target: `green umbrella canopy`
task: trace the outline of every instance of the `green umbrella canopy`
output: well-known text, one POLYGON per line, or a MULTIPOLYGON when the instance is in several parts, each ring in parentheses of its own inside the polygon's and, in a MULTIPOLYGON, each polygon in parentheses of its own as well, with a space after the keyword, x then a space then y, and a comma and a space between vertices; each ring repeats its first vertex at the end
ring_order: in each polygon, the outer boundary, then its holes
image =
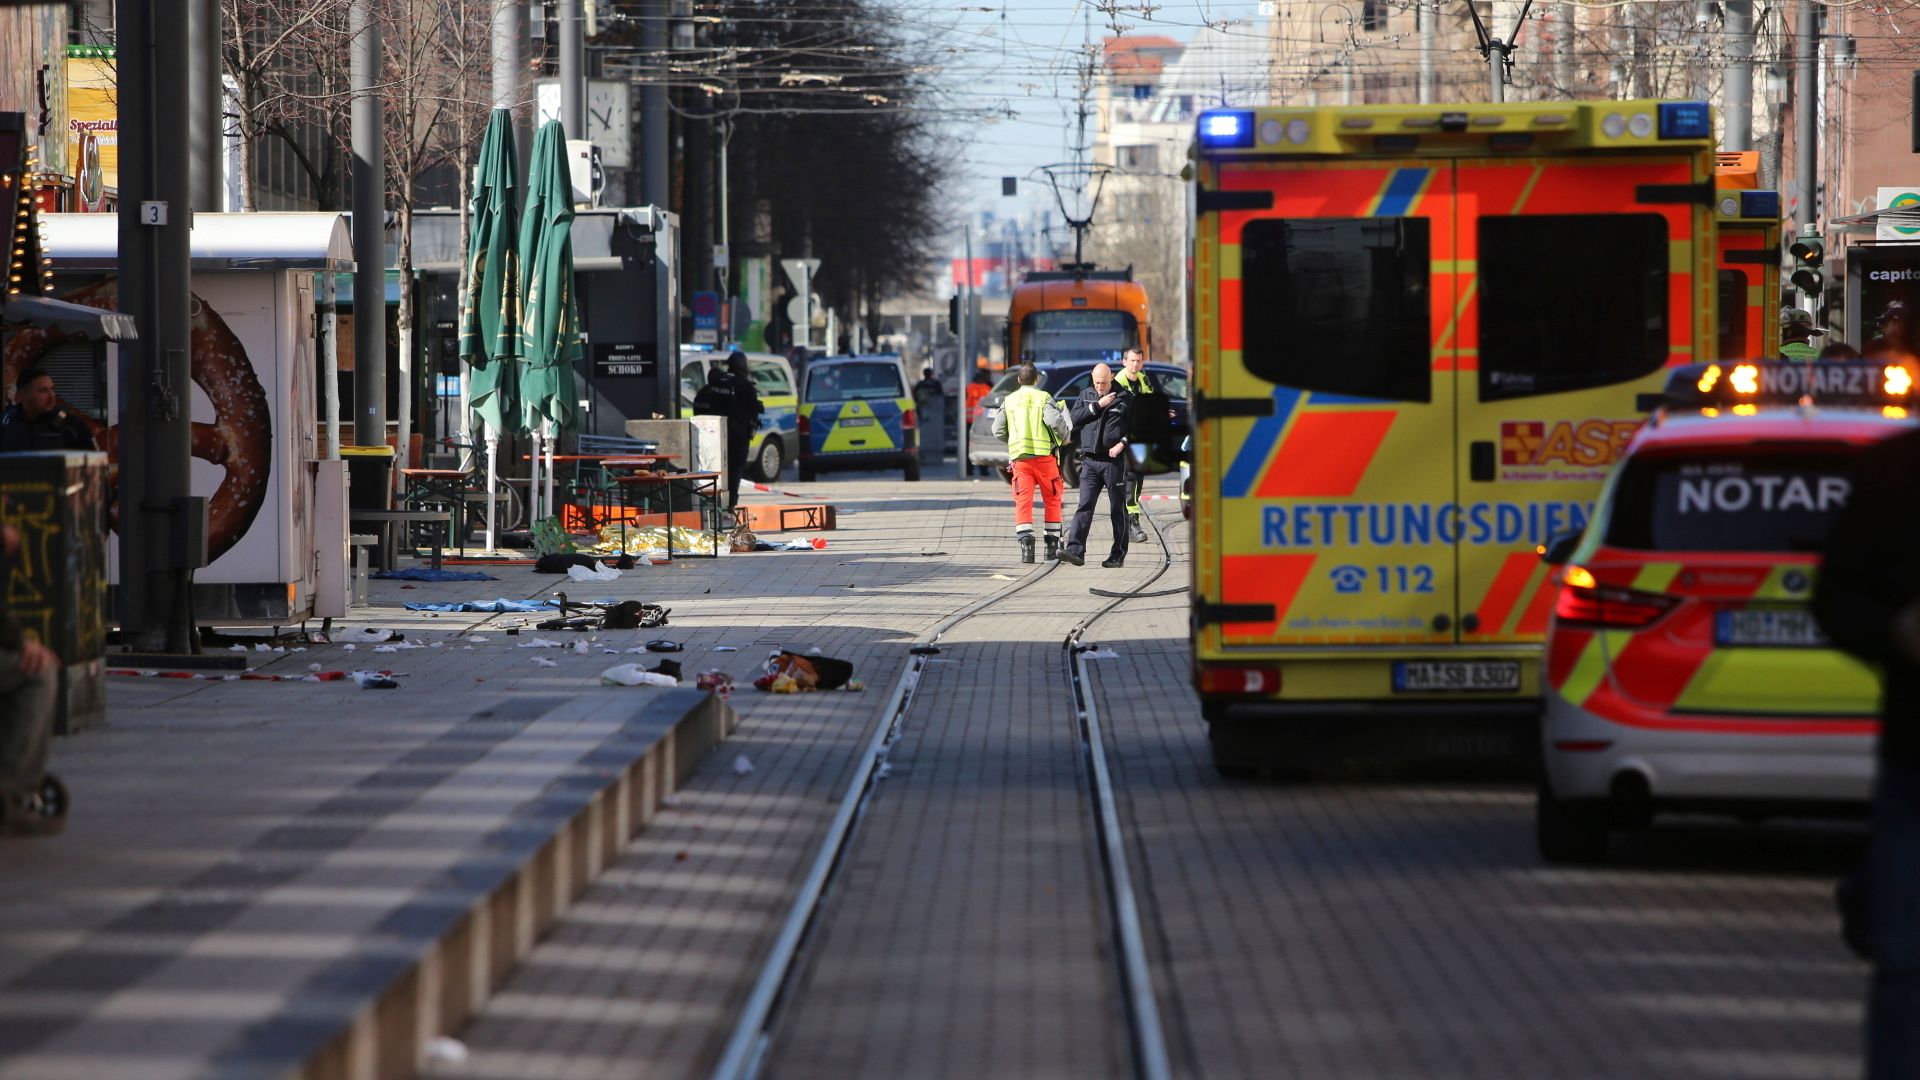
POLYGON ((461 315, 460 354, 472 367, 471 406, 495 435, 504 433, 521 419, 515 404, 520 346, 520 274, 514 234, 518 221, 515 178, 516 154, 509 110, 493 109, 482 141, 470 213, 470 236, 467 264, 468 288, 461 315))
POLYGON ((536 132, 529 164, 527 199, 519 238, 523 293, 521 337, 522 372, 521 397, 523 421, 529 431, 548 419, 558 428, 571 424, 574 413, 574 365, 581 352, 577 298, 575 294, 571 228, 574 217, 570 174, 565 154, 565 132, 559 121, 548 121, 536 132))

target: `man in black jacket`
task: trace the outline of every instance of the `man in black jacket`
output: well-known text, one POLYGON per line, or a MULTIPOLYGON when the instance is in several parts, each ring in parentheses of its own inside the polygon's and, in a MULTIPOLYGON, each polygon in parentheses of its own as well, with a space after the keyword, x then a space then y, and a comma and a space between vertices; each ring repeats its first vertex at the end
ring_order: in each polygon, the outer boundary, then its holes
POLYGON ((1067 542, 1057 558, 1074 565, 1082 565, 1097 500, 1103 490, 1107 493, 1113 536, 1111 554, 1101 565, 1110 568, 1122 567, 1128 546, 1127 506, 1127 410, 1133 397, 1115 385, 1111 368, 1103 363, 1093 368, 1091 385, 1084 389, 1071 406, 1072 444, 1081 461, 1079 501, 1067 542))
POLYGON ((1867 1013, 1868 1079, 1879 1080, 1920 1076, 1920 569, 1913 556, 1920 543, 1920 432, 1909 432, 1888 440, 1863 455, 1846 505, 1830 535, 1813 604, 1823 630, 1838 646, 1882 670, 1883 693, 1869 849, 1866 859, 1868 921, 1874 966, 1867 1013))

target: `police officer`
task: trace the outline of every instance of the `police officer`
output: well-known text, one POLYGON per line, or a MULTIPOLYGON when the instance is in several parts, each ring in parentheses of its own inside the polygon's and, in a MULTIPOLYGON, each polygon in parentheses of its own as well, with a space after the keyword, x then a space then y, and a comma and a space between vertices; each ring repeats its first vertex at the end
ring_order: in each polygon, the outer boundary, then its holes
POLYGON ((29 368, 21 373, 15 384, 15 403, 0 414, 0 452, 74 450, 96 450, 97 446, 90 430, 81 418, 61 405, 56 395, 52 378, 43 368, 29 368))
MULTIPOLYGON (((1131 419, 1133 425, 1132 436, 1137 440, 1155 442, 1166 437, 1168 425, 1159 420, 1163 414, 1171 421, 1172 412, 1168 400, 1155 381, 1145 370, 1146 358, 1143 350, 1137 347, 1126 350, 1123 358, 1123 368, 1115 377, 1116 384, 1134 398, 1131 419)), ((1146 536, 1142 528, 1140 499, 1144 486, 1145 474, 1137 469, 1128 469, 1128 498, 1126 509, 1130 539, 1134 543, 1145 543, 1146 536)))
POLYGON ((1050 560, 1058 556, 1062 519, 1062 480, 1054 454, 1055 447, 1066 443, 1071 435, 1071 424, 1063 409, 1039 386, 1040 374, 1033 364, 1022 365, 1015 374, 1020 387, 1004 399, 991 427, 994 435, 1007 441, 1012 473, 1016 537, 1023 564, 1036 562, 1032 518, 1032 497, 1038 489, 1044 506, 1045 554, 1050 560))
POLYGON ((1129 540, 1125 513, 1128 422, 1131 395, 1116 386, 1110 367, 1102 362, 1093 369, 1092 382, 1075 400, 1070 412, 1072 438, 1081 460, 1081 482, 1075 518, 1066 544, 1059 554, 1060 560, 1081 566, 1096 503, 1103 490, 1107 492, 1114 541, 1108 558, 1101 565, 1112 569, 1123 566, 1129 540))
POLYGON ((738 350, 731 353, 724 368, 709 368, 707 384, 696 395, 693 405, 695 415, 723 416, 727 418, 727 443, 729 506, 737 505, 739 487, 754 433, 757 429, 763 407, 751 378, 747 357, 738 350))

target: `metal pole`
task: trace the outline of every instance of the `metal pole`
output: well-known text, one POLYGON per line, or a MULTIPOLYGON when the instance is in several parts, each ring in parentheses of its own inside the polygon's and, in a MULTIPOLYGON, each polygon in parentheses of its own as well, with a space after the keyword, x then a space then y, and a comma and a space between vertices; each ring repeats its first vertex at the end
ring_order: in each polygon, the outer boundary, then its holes
POLYGON ((1418 0, 1415 9, 1416 22, 1419 33, 1417 99, 1422 105, 1434 102, 1434 51, 1436 42, 1437 12, 1430 7, 1426 0, 1418 0))
POLYGON ((187 144, 190 163, 190 194, 194 210, 201 212, 221 212, 224 208, 223 160, 224 140, 224 117, 221 87, 222 59, 221 13, 218 0, 189 0, 186 6, 188 83, 187 88, 187 144))
POLYGON ((557 32, 559 36, 558 63, 558 77, 560 89, 560 118, 569 139, 588 139, 583 100, 583 28, 579 0, 560 0, 557 7, 557 32))
POLYGON ((137 652, 194 652, 195 634, 190 604, 191 571, 201 560, 172 541, 183 515, 197 512, 191 503, 190 280, 191 201, 188 156, 174 151, 188 142, 187 112, 164 104, 189 99, 188 23, 172 10, 162 14, 160 0, 120 0, 117 13, 119 76, 127 93, 121 117, 121 198, 118 214, 120 305, 135 318, 139 339, 119 345, 119 543, 123 641, 137 652))
POLYGON ((521 103, 521 73, 523 69, 524 0, 496 0, 492 26, 492 79, 491 94, 493 108, 516 109, 521 103))
POLYGON ((1497 37, 1489 40, 1487 55, 1490 75, 1490 93, 1489 102, 1502 104, 1505 100, 1505 90, 1504 67, 1507 46, 1497 37))
POLYGON ((1731 151, 1752 150, 1753 104, 1753 57, 1754 45, 1753 0, 1728 0, 1726 7, 1726 47, 1727 64, 1723 86, 1724 146, 1731 151))
POLYGON ((645 0, 642 6, 641 44, 647 65, 647 78, 641 90, 642 197, 645 204, 666 209, 670 203, 667 79, 667 0, 645 0))
MULTIPOLYGON (((1795 219, 1801 235, 1814 234, 1816 229, 1818 188, 1817 127, 1818 87, 1817 56, 1819 29, 1819 12, 1815 0, 1801 0, 1796 39, 1796 69, 1795 102, 1796 178, 1801 191, 1795 219)), ((1817 296, 1801 296, 1801 307, 1816 314, 1823 299, 1817 296)))
POLYGON ((970 435, 966 412, 967 388, 973 376, 975 355, 973 344, 973 284, 974 268, 971 241, 972 219, 970 214, 963 224, 965 259, 965 276, 962 295, 958 407, 959 421, 957 446, 959 459, 958 478, 966 479, 970 465, 968 458, 970 435))
POLYGON ((385 303, 383 102, 380 96, 382 41, 371 0, 356 0, 350 11, 351 52, 350 59, 352 174, 352 243, 356 266, 354 276, 354 444, 362 446, 385 446, 387 417, 386 382, 387 372, 385 303))

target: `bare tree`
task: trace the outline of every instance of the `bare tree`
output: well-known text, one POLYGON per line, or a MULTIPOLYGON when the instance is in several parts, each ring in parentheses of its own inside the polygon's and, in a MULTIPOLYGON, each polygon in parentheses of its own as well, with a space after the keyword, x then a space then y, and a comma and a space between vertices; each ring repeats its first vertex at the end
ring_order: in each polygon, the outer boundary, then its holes
POLYGON ((346 34, 345 23, 349 0, 221 0, 224 69, 236 86, 233 127, 243 147, 239 167, 242 210, 255 210, 258 200, 255 153, 272 139, 284 144, 307 173, 323 206, 338 203, 339 167, 336 138, 310 139, 302 135, 314 126, 331 133, 344 124, 346 34))
POLYGON ((400 386, 397 408, 401 457, 408 457, 412 429, 415 339, 412 232, 418 180, 428 171, 450 163, 457 168, 461 195, 463 252, 472 145, 485 123, 491 74, 489 45, 493 0, 385 0, 379 11, 384 46, 385 150, 388 189, 395 209, 399 282, 398 326, 400 386))

